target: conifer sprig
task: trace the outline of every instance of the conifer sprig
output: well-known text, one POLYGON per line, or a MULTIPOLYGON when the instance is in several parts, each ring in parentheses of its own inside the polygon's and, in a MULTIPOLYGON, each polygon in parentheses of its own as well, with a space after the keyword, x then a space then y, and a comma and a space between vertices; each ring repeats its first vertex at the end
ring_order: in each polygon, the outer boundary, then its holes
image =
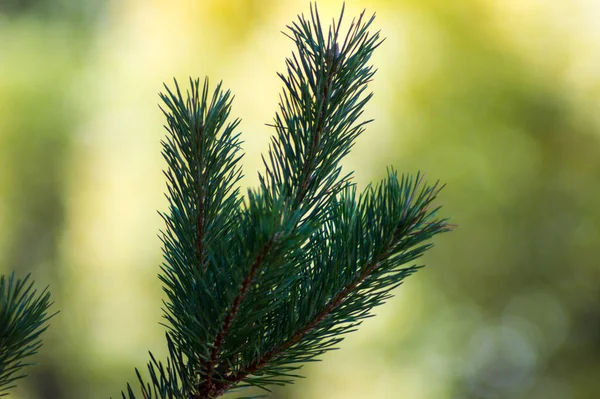
MULTIPOLYGON (((196 79, 184 98, 178 85, 162 94, 169 133, 162 146, 167 166, 169 212, 162 214, 167 227, 162 236, 165 260, 160 277, 166 293, 165 315, 169 356, 165 365, 151 355, 148 384, 136 369, 144 398, 171 398, 204 399, 215 398, 234 389, 256 386, 268 391, 270 386, 291 383, 304 362, 314 361, 337 344, 371 314, 371 310, 392 296, 391 292, 421 266, 410 265, 433 245, 426 242, 436 234, 452 229, 445 219, 438 218, 435 200, 442 187, 426 185, 421 174, 400 177, 391 168, 386 179, 358 194, 349 174, 342 175, 340 160, 348 153, 369 120, 361 120, 365 105, 373 95, 364 93, 376 70, 368 63, 374 50, 382 43, 378 33, 369 33, 375 16, 366 20, 364 12, 351 23, 345 35, 340 32, 344 9, 325 35, 316 7, 311 6, 309 19, 302 15, 287 28, 298 50, 286 61, 287 73, 279 74, 284 86, 273 125, 275 130, 264 162, 265 172, 259 175, 260 185, 242 197, 239 192, 241 144, 237 120, 227 124, 232 96, 218 85, 211 96, 207 79, 202 88, 196 79)), ((136 397, 129 383, 123 399, 136 397)))
POLYGON ((27 376, 23 369, 34 364, 29 362, 29 358, 37 353, 42 345, 40 336, 48 328, 47 321, 57 313, 49 315, 48 310, 52 303, 46 287, 40 294, 33 287, 33 282, 28 283, 29 275, 22 279, 16 279, 14 271, 8 278, 0 275, 0 397, 8 395, 8 390, 16 387, 16 381, 27 376))
POLYGON ((372 98, 372 93, 362 96, 375 72, 372 66, 367 64, 373 52, 381 43, 378 32, 371 35, 368 29, 374 20, 375 16, 365 21, 365 10, 361 13, 358 19, 352 21, 342 44, 340 45, 340 28, 344 13, 343 7, 338 22, 334 21, 325 39, 317 9, 310 6, 310 20, 302 16, 288 28, 290 32, 285 34, 296 43, 297 53, 286 60, 287 74, 278 74, 285 86, 273 126, 277 134, 272 137, 268 161, 264 161, 266 168, 266 176, 260 176, 263 187, 271 190, 276 195, 290 197, 292 207, 314 208, 318 212, 330 196, 337 194, 348 181, 349 175, 340 179, 341 168, 338 163, 349 151, 369 120, 358 122, 365 105, 372 98))

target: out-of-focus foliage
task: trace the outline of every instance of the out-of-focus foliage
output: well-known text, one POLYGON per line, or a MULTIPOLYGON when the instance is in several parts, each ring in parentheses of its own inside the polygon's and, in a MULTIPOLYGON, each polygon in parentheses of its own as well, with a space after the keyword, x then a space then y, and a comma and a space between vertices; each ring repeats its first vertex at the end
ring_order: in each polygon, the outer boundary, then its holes
POLYGON ((14 271, 8 278, 0 274, 0 397, 8 395, 8 391, 14 388, 19 380, 27 376, 25 369, 32 365, 31 356, 35 355, 42 345, 41 334, 49 327, 45 324, 53 315, 48 315, 48 309, 51 305, 49 292, 45 288, 40 294, 33 286, 34 282, 28 281, 30 274, 21 279, 15 278, 14 271))
POLYGON ((86 25, 95 22, 101 14, 103 8, 106 1, 102 0, 3 0, 0 3, 0 15, 13 19, 34 17, 39 20, 42 24, 52 20, 58 20, 63 23, 72 24, 76 24, 81 29, 85 29, 86 25))
MULTIPOLYGON (((600 149, 599 85, 600 42, 596 26, 600 10, 594 1, 496 1, 492 0, 430 1, 348 0, 348 15, 366 8, 375 13, 385 41, 372 61, 379 70, 371 87, 375 95, 364 117, 376 119, 348 157, 348 169, 356 169, 359 184, 375 179, 386 164, 396 164, 401 172, 426 171, 428 179, 447 181, 443 206, 460 228, 438 242, 424 262, 432 265, 407 282, 385 309, 343 343, 343 349, 304 371, 308 378, 274 397, 285 398, 590 398, 599 388, 600 363, 600 149), (373 168, 366 174, 362 160, 373 168)), ((275 70, 280 71, 291 47, 279 30, 306 6, 293 1, 140 1, 5 1, 0 1, 0 268, 34 271, 37 280, 51 285, 60 316, 55 319, 40 354, 41 365, 14 398, 105 398, 118 393, 122 379, 134 379, 130 368, 145 361, 147 347, 161 351, 160 287, 156 277, 161 254, 156 232, 162 225, 154 210, 166 208, 159 142, 163 134, 156 93, 171 76, 222 79, 236 96, 232 112, 243 117, 245 170, 257 169, 266 143, 279 89, 275 70)), ((325 21, 337 15, 342 2, 330 0, 318 2, 325 21)), ((248 171, 245 183, 256 184, 256 175, 248 171)))

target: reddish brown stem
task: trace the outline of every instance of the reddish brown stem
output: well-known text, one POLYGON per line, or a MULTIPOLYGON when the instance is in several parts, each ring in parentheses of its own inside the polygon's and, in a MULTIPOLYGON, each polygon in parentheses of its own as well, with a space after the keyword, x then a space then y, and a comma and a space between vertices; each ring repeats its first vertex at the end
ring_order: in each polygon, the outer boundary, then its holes
POLYGON ((242 283, 241 289, 225 319, 221 328, 215 340, 211 354, 210 360, 206 366, 206 380, 204 384, 202 392, 194 396, 195 399, 199 399, 205 397, 214 397, 217 386, 212 380, 212 376, 223 341, 228 332, 230 327, 249 288, 261 264, 268 253, 273 240, 269 240, 265 245, 253 264, 248 275, 242 283))
POLYGON ((220 385, 215 391, 215 397, 222 395, 235 384, 259 370, 272 359, 298 342, 309 333, 324 319, 328 316, 339 306, 343 303, 344 299, 360 285, 379 265, 381 261, 389 256, 390 248, 378 258, 378 260, 364 270, 359 277, 351 282, 326 304, 322 311, 317 314, 309 323, 299 330, 288 340, 280 346, 266 353, 258 360, 246 367, 244 371, 238 373, 228 378, 228 382, 219 384, 220 385))

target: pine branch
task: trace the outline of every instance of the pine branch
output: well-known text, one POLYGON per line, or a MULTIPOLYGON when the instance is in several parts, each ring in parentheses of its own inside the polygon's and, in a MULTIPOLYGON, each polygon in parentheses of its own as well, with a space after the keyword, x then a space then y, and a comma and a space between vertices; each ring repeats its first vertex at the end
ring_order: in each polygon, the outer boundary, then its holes
POLYGON ((47 310, 52 304, 49 293, 46 288, 39 294, 33 287, 33 282, 27 284, 30 274, 23 279, 16 279, 13 272, 7 280, 4 276, 0 276, 0 397, 8 395, 8 390, 16 387, 16 381, 25 377, 24 368, 35 364, 25 360, 37 353, 42 345, 40 336, 47 328, 46 322, 57 313, 48 316, 47 310))
MULTIPOLYGON (((167 224, 162 236, 165 261, 159 276, 166 292, 165 315, 169 356, 165 366, 152 356, 148 365, 149 383, 137 372, 143 398, 213 399, 235 389, 256 386, 269 391, 269 386, 291 383, 304 362, 315 361, 371 315, 371 310, 392 296, 391 292, 421 266, 403 266, 417 260, 432 245, 425 243, 435 235, 452 229, 446 219, 437 218, 438 207, 432 206, 442 187, 425 185, 421 174, 400 178, 390 169, 386 179, 358 195, 350 174, 342 175, 340 162, 370 121, 359 119, 372 94, 364 92, 375 71, 368 63, 373 52, 381 43, 378 33, 368 32, 375 18, 365 19, 364 12, 352 22, 344 38, 340 32, 344 8, 325 36, 316 7, 311 6, 309 19, 301 16, 287 28, 298 50, 286 61, 287 73, 279 74, 284 87, 272 127, 275 129, 257 189, 249 189, 243 198, 236 186, 241 177, 239 133, 234 133, 239 121, 227 123, 232 97, 218 85, 210 98, 208 80, 200 90, 199 81, 190 81, 191 89, 184 99, 178 85, 162 94, 169 133, 162 146, 167 165, 169 212, 161 214, 167 224)), ((128 383, 122 398, 135 399, 135 393, 128 383)))
MULTIPOLYGON (((335 202, 335 207, 344 206, 351 212, 370 209, 366 204, 373 201, 378 202, 380 214, 385 214, 384 205, 398 205, 388 216, 397 222, 386 226, 377 226, 375 221, 365 214, 360 218, 350 218, 355 224, 354 229, 363 229, 363 234, 372 225, 371 234, 378 234, 382 231, 389 230, 383 236, 378 250, 360 255, 361 247, 346 246, 345 251, 355 251, 353 257, 364 259, 364 264, 358 264, 342 272, 349 278, 332 293, 323 298, 329 298, 284 340, 245 368, 228 379, 229 384, 224 385, 217 394, 222 394, 232 385, 244 379, 260 370, 264 373, 269 366, 274 376, 288 375, 288 371, 295 370, 289 364, 308 361, 324 352, 324 348, 337 344, 342 338, 337 338, 325 344, 321 341, 329 335, 337 336, 349 331, 358 325, 357 321, 368 316, 368 311, 390 297, 389 292, 400 284, 404 278, 416 271, 418 267, 398 268, 402 265, 420 256, 430 246, 424 246, 408 251, 415 244, 422 241, 439 232, 449 231, 450 227, 444 220, 432 220, 437 209, 427 209, 441 189, 435 186, 423 188, 417 197, 416 193, 423 180, 418 176, 414 185, 409 178, 398 183, 396 174, 392 171, 388 177, 388 181, 382 182, 377 191, 367 189, 358 205, 353 203, 354 190, 350 190, 346 193, 352 202, 344 203, 344 198, 335 202), (380 276, 393 273, 393 278, 387 277, 387 284, 380 276), (334 331, 330 330, 342 323, 349 323, 334 331), (291 348, 304 341, 304 345, 294 349, 291 348), (277 359, 287 355, 287 359, 277 359), (379 286, 372 284, 377 281, 379 286)), ((311 296, 325 289, 327 278, 320 273, 331 273, 336 265, 332 264, 321 268, 310 285, 311 296)), ((326 242, 327 248, 338 248, 348 242, 346 235, 335 237, 340 242, 326 242)), ((331 225, 329 230, 346 233, 349 226, 338 228, 331 225)), ((325 262, 336 262, 330 253, 321 259, 325 262)), ((377 237, 370 237, 373 243, 377 242, 377 237)))
POLYGON ((296 43, 298 54, 287 60, 287 75, 279 74, 285 88, 273 126, 277 134, 272 139, 268 162, 264 160, 267 171, 267 176, 260 176, 263 188, 271 190, 274 194, 292 198, 293 207, 318 208, 328 197, 337 193, 347 184, 349 176, 338 179, 340 173, 339 160, 348 153, 354 142, 369 121, 357 122, 372 94, 361 97, 375 72, 367 63, 372 53, 381 43, 378 32, 370 36, 368 29, 374 20, 374 16, 364 23, 364 10, 357 21, 353 20, 341 48, 338 43, 344 10, 343 8, 338 22, 334 22, 325 40, 317 10, 311 6, 311 16, 310 21, 301 16, 298 21, 289 26, 290 34, 285 34, 296 43))

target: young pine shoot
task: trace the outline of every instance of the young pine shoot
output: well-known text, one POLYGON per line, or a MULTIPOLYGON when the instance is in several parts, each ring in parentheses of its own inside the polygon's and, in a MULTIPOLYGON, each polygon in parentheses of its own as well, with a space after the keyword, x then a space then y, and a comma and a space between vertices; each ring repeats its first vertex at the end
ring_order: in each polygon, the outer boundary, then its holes
POLYGON ((345 333, 354 331, 373 309, 392 296, 392 291, 422 266, 410 265, 432 246, 428 239, 453 227, 436 216, 439 208, 433 203, 442 187, 423 183, 423 175, 400 176, 391 168, 384 180, 358 194, 350 174, 342 173, 341 161, 370 121, 360 119, 372 94, 364 93, 376 70, 367 62, 383 40, 369 30, 375 17, 366 18, 364 11, 343 34, 340 30, 344 11, 325 34, 317 10, 311 6, 310 17, 301 16, 290 25, 286 35, 294 41, 297 50, 286 62, 287 72, 279 75, 284 87, 272 126, 275 131, 259 177, 260 185, 241 196, 238 184, 242 176, 240 162, 242 155, 238 118, 229 122, 232 96, 219 85, 211 92, 208 81, 190 80, 190 88, 184 96, 177 82, 161 96, 168 134, 162 145, 167 168, 169 210, 161 214, 167 226, 162 233, 164 260, 159 276, 166 294, 164 314, 169 354, 165 364, 150 354, 147 378, 136 370, 140 386, 135 389, 128 384, 122 398, 213 399, 233 390, 254 386, 269 391, 270 386, 291 383, 304 363, 319 360, 322 354, 335 348, 345 333))

